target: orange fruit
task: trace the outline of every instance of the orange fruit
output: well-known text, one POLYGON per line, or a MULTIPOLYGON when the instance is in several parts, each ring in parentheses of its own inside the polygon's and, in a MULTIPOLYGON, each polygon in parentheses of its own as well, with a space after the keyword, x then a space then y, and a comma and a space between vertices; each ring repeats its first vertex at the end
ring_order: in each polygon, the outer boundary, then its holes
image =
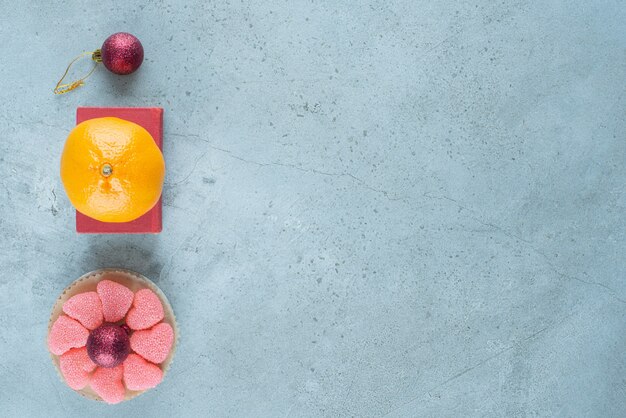
POLYGON ((66 140, 61 159, 61 178, 69 200, 78 211, 94 219, 105 222, 126 222, 136 219, 149 211, 157 202, 161 195, 165 171, 165 165, 163 155, 147 130, 137 124, 111 116, 84 121, 73 129, 66 140))

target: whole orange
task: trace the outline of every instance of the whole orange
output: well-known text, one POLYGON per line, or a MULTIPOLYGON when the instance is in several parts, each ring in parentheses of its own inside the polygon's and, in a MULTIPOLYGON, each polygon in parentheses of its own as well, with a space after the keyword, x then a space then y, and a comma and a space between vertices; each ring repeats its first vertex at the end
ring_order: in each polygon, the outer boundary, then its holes
POLYGON ((61 179, 70 201, 78 211, 94 219, 105 222, 126 222, 136 219, 150 210, 157 202, 161 195, 165 172, 164 157, 149 132, 139 125, 122 119, 110 117, 86 120, 73 129, 66 140, 61 159, 61 179))

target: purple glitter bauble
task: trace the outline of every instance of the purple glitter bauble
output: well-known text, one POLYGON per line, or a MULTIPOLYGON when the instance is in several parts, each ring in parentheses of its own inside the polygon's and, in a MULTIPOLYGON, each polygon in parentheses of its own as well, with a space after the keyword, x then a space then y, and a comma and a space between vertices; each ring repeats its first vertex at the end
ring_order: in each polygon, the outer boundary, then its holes
POLYGON ((112 368, 122 363, 128 357, 130 350, 130 345, 128 332, 122 326, 110 324, 105 324, 91 331, 86 344, 88 354, 91 360, 98 365, 107 368, 112 368))
POLYGON ((101 56, 103 64, 107 69, 116 74, 123 75, 130 74, 138 69, 142 63, 144 56, 144 52, 142 44, 136 37, 131 34, 123 32, 119 32, 108 37, 104 42, 101 48, 101 56))

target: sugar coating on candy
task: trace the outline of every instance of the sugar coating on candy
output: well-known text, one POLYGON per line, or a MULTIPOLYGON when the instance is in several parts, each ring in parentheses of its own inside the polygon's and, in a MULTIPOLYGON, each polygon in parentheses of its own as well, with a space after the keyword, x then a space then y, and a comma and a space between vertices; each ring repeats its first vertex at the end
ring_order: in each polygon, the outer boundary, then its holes
POLYGON ((72 318, 78 320, 82 325, 91 330, 95 329, 101 325, 103 321, 102 307, 100 298, 96 292, 86 292, 75 295, 65 302, 63 306, 63 311, 72 318))
POLYGON ((133 330, 140 330, 149 328, 161 321, 164 317, 164 312, 163 307, 157 295, 149 289, 141 289, 135 294, 133 304, 128 313, 126 320, 126 324, 133 330))
POLYGON ((123 374, 124 376, 123 365, 119 365, 113 368, 98 367, 91 378, 90 386, 104 401, 110 404, 114 404, 123 401, 125 397, 125 388, 122 382, 123 374))
POLYGON ((74 348, 61 355, 59 361, 60 370, 68 386, 75 390, 80 390, 88 386, 90 373, 95 369, 96 365, 89 358, 86 348, 82 347, 83 348, 74 348))
POLYGON ((136 354, 130 354, 124 363, 124 381, 128 390, 144 390, 153 388, 161 382, 163 377, 163 372, 159 367, 147 361, 138 355, 136 354))
POLYGON ((77 321, 65 315, 62 315, 57 318, 52 327, 48 336, 48 346, 51 352, 56 355, 60 355, 72 348, 83 347, 85 346, 90 332, 77 321))
POLYGON ((109 280, 102 280, 97 285, 97 293, 99 296, 102 303, 102 308, 104 319, 108 322, 117 322, 124 318, 130 307, 133 302, 134 294, 132 291, 125 286, 109 280))
POLYGON ((171 326, 166 323, 161 323, 148 330, 137 331, 132 334, 130 340, 130 345, 132 350, 150 362, 158 364, 163 362, 167 357, 171 349, 174 339, 174 332, 171 326))

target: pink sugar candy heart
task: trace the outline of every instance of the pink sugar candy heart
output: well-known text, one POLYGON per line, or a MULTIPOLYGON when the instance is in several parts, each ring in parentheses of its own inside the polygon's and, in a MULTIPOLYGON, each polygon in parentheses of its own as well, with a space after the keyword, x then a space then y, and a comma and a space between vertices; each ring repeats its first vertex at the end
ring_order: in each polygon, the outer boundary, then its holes
POLYGON ((125 286, 110 280, 101 280, 97 286, 97 292, 102 302, 102 308, 104 319, 108 322, 117 322, 123 319, 128 311, 133 301, 134 295, 132 291, 125 286))
POLYGON ((75 390, 80 390, 87 386, 89 382, 89 374, 95 369, 96 364, 92 362, 88 355, 86 347, 72 349, 60 356, 59 363, 61 372, 68 386, 75 390))
POLYGON ((91 330, 95 329, 101 325, 103 321, 102 307, 100 299, 96 292, 86 292, 75 295, 65 302, 63 306, 63 311, 72 318, 79 321, 82 325, 91 330))
POLYGON ((162 381, 163 373, 159 367, 147 361, 138 355, 136 354, 130 354, 124 363, 124 381, 128 390, 137 390, 137 391, 149 389, 155 387, 162 381))
POLYGON ((91 378, 90 386, 106 403, 115 404, 124 400, 125 396, 125 388, 122 382, 124 372, 123 369, 123 365, 119 365, 113 368, 98 367, 91 378))
POLYGON ((83 347, 85 346, 90 332, 77 321, 65 315, 60 315, 52 326, 48 336, 48 346, 51 352, 56 355, 60 355, 72 348, 83 347))
POLYGON ((127 325, 134 330, 140 330, 149 328, 161 321, 164 317, 163 307, 157 295, 149 289, 141 289, 135 294, 133 304, 128 313, 126 320, 127 325))
POLYGON ((132 350, 150 362, 158 364, 163 362, 167 357, 173 344, 174 336, 174 332, 171 326, 166 323, 159 323, 149 330, 137 331, 132 334, 130 340, 130 345, 132 350))

